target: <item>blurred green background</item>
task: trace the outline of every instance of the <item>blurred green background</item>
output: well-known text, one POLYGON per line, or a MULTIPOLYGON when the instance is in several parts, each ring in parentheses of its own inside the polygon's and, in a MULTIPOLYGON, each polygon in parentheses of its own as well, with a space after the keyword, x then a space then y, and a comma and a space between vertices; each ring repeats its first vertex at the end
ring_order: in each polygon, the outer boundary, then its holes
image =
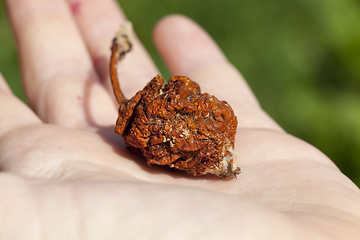
MULTIPOLYGON (((286 131, 314 145, 330 157, 348 177, 360 187, 360 2, 356 0, 275 0, 271 1, 261 0, 147 0, 119 0, 121 5, 134 25, 136 31, 159 67, 163 75, 168 79, 169 75, 151 40, 151 29, 160 18, 171 13, 179 13, 189 16, 205 28, 220 46, 230 60, 241 72, 247 80, 264 108, 286 131)), ((8 81, 16 95, 25 100, 20 82, 20 75, 16 50, 5 12, 4 3, 0 1, 0 70, 8 81)))

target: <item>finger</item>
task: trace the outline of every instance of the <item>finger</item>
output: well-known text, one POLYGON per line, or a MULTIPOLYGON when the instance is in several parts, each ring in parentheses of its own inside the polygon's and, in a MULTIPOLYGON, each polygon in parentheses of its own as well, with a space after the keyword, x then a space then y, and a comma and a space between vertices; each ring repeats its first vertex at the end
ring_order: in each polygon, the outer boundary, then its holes
POLYGON ((1 74, 0 75, 0 134, 0 138, 4 136, 7 133, 11 131, 16 128, 28 125, 41 123, 40 119, 21 101, 13 95, 9 87, 1 74))
POLYGON ((55 0, 49 1, 45 0, 31 1, 12 0, 6 2, 18 45, 26 94, 30 105, 43 121, 73 128, 87 128, 93 126, 100 126, 112 124, 113 120, 116 116, 116 109, 110 96, 99 81, 96 71, 94 71, 91 59, 74 22, 69 8, 65 0, 55 0))
MULTIPOLYGON (((119 7, 115 0, 68 0, 73 10, 73 15, 76 20, 90 53, 95 66, 102 79, 112 94, 112 88, 110 85, 109 71, 110 49, 112 41, 121 24, 125 21, 126 17, 119 7)), ((148 54, 138 39, 135 38, 133 49, 119 64, 120 64, 118 73, 122 90, 128 97, 131 97, 158 73, 158 71, 148 54)))
POLYGON ((0 72, 0 91, 6 93, 10 94, 12 93, 10 88, 6 82, 2 74, 0 72))
POLYGON ((281 129, 267 114, 263 112, 250 88, 239 72, 229 63, 217 45, 203 29, 191 20, 182 16, 174 15, 162 19, 157 25, 154 31, 154 41, 169 69, 175 75, 185 75, 199 83, 203 91, 214 95, 221 100, 225 100, 232 106, 239 121, 239 127, 266 128, 279 130, 281 129))

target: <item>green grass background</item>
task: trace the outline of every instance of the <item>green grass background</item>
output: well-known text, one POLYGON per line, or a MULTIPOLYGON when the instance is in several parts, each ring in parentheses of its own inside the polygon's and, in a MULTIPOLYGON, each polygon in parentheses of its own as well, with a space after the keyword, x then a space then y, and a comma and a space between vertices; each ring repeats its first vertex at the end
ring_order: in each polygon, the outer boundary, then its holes
MULTIPOLYGON (((314 145, 330 157, 348 177, 349 177, 360 187, 360 2, 356 0, 251 0, 125 0, 119 0, 121 5, 134 25, 136 31, 166 78, 170 76, 156 51, 151 38, 151 29, 160 18, 168 14, 179 13, 189 16, 205 28, 220 46, 230 60, 242 73, 255 93, 264 109, 288 132, 314 145)), ((4 3, 0 1, 0 69, 16 95, 25 100, 20 81, 20 75, 16 50, 5 12, 4 3)))

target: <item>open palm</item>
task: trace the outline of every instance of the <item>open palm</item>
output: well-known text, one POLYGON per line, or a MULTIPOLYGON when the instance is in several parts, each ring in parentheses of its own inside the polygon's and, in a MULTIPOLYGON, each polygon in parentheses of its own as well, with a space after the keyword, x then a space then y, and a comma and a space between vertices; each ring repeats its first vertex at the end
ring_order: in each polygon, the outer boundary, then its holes
MULTIPOLYGON (((243 170, 237 179, 223 180, 210 176, 196 178, 158 166, 147 166, 144 159, 128 151, 120 136, 114 133, 114 126, 117 116, 117 107, 109 84, 108 65, 112 37, 125 17, 114 0, 83 0, 75 2, 70 0, 35 1, 7 0, 7 7, 19 48, 24 86, 31 109, 12 95, 4 80, 0 79, 0 193, 0 234, 3 239, 238 239, 357 239, 360 235, 360 191, 325 155, 312 146, 286 133, 263 111, 241 75, 228 62, 211 38, 197 24, 182 16, 170 16, 159 22, 154 31, 154 40, 159 51, 173 75, 185 75, 198 82, 204 91, 229 102, 239 120, 235 146, 238 164, 243 170)), ((120 85, 129 98, 159 72, 138 40, 133 50, 119 65, 120 85)))

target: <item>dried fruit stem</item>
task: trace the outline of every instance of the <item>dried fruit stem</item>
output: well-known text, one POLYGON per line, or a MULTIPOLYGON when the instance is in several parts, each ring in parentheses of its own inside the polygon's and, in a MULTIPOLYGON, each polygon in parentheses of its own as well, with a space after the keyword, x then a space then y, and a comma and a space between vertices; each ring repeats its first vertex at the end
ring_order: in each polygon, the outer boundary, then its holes
POLYGON ((131 51, 133 43, 133 33, 132 26, 131 22, 127 21, 121 27, 115 38, 114 38, 111 50, 112 51, 111 55, 110 66, 110 74, 113 88, 116 99, 119 104, 126 99, 120 88, 119 82, 117 74, 117 65, 118 61, 122 59, 125 55, 127 52, 131 51))

